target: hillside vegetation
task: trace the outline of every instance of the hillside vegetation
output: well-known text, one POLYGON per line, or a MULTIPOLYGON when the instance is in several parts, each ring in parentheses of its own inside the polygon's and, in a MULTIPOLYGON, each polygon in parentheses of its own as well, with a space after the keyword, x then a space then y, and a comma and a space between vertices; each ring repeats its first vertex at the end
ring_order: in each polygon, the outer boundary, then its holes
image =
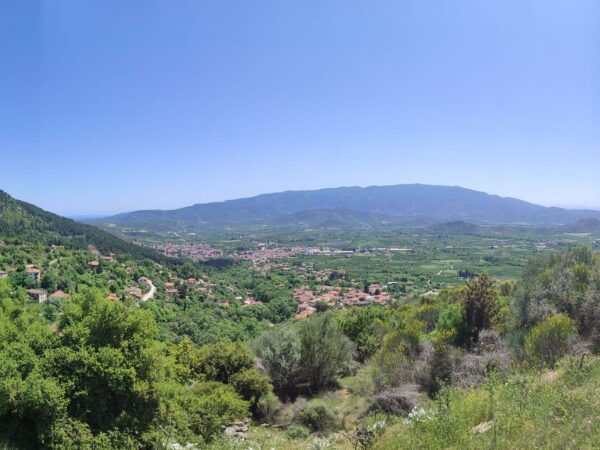
POLYGON ((86 248, 91 245, 95 247, 102 252, 126 253, 131 255, 150 258, 159 261, 166 260, 162 256, 148 249, 136 246, 95 227, 77 222, 46 211, 36 206, 13 198, 4 192, 0 190, 0 235, 3 239, 18 243, 40 243, 50 245, 63 245, 73 248, 86 248))
MULTIPOLYGON (((585 248, 576 248, 530 261, 520 282, 497 284, 485 274, 460 287, 444 290, 437 296, 384 308, 374 306, 317 314, 306 320, 284 323, 257 331, 248 342, 223 335, 209 344, 197 345, 183 331, 174 340, 162 338, 157 319, 169 326, 173 318, 155 307, 141 308, 126 300, 111 302, 93 284, 60 303, 37 305, 26 300, 18 278, 0 279, 0 439, 17 448, 173 448, 190 443, 191 448, 319 448, 360 449, 520 447, 593 447, 599 440, 594 392, 600 382, 600 364, 595 356, 600 328, 600 257, 585 248), (254 424, 243 436, 222 434, 225 427, 251 418, 254 424)), ((107 265, 112 276, 122 277, 107 265)), ((62 258, 70 258, 68 250, 63 250, 62 258)))

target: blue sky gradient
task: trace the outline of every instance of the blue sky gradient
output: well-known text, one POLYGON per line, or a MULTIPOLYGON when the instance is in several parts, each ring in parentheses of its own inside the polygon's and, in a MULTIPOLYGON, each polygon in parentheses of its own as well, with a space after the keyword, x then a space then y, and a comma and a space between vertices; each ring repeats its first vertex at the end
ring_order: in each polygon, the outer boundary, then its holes
POLYGON ((365 186, 419 182, 462 186, 548 205, 600 208, 600 3, 594 0, 400 1, 305 0, 301 1, 151 1, 9 0, 0 5, 0 61, 0 190, 62 214, 105 214, 144 208, 170 208, 285 190, 357 185, 365 186))

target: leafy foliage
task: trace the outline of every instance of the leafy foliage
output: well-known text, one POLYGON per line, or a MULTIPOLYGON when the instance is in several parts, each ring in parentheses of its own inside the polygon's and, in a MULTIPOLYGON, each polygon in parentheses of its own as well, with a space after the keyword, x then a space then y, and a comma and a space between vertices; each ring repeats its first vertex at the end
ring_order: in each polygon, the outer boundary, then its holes
POLYGON ((532 328, 528 334, 526 340, 526 350, 528 355, 534 360, 540 360, 543 364, 552 365, 555 363, 567 353, 577 334, 575 322, 567 316, 559 314, 547 317, 532 328))
MULTIPOLYGON (((51 327, 38 313, 37 307, 23 307, 9 299, 1 299, 0 311, 0 420, 4 425, 4 433, 14 441, 27 447, 72 448, 136 448, 144 442, 149 445, 162 434, 156 431, 162 427, 171 428, 174 436, 194 439, 198 442, 211 439, 221 426, 244 417, 248 412, 249 404, 236 392, 235 385, 216 381, 205 382, 201 380, 189 388, 177 379, 177 365, 182 363, 182 357, 176 362, 169 355, 166 347, 156 340, 157 328, 148 312, 100 299, 95 293, 90 292, 70 299, 55 327, 51 327)), ((245 369, 237 382, 252 399, 261 390, 270 390, 263 377, 257 382, 245 369)), ((242 352, 241 360, 252 365, 250 354, 242 352)))
POLYGON ((300 387, 304 386, 316 391, 334 385, 339 374, 346 370, 352 361, 353 353, 353 346, 351 342, 339 329, 332 314, 327 313, 302 321, 296 328, 283 329, 264 334, 254 341, 253 347, 273 382, 276 390, 282 396, 294 396, 300 387))

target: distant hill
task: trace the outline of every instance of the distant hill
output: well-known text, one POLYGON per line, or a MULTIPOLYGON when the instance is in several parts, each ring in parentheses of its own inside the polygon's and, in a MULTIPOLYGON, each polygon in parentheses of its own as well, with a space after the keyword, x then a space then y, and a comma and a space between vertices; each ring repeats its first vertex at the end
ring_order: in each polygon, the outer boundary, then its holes
POLYGON ((127 242, 111 234, 92 226, 74 221, 46 211, 34 205, 15 199, 3 191, 0 191, 0 240, 9 240, 26 243, 40 243, 48 245, 62 245, 73 248, 87 248, 90 244, 102 252, 126 253, 132 256, 147 257, 159 261, 164 260, 163 256, 151 250, 127 242))
POLYGON ((427 230, 428 231, 435 234, 463 235, 475 235, 479 234, 483 232, 488 232, 492 229, 483 227, 473 224, 462 221, 455 221, 453 222, 449 222, 431 225, 427 230))
POLYGON ((581 219, 575 223, 563 226, 561 229, 563 232, 572 233, 600 233, 600 220, 591 218, 586 219, 581 219))
POLYGON ((502 197, 459 187, 414 184, 393 186, 347 187, 305 191, 290 191, 228 201, 200 204, 173 210, 150 210, 125 213, 91 222, 106 225, 144 228, 150 230, 172 229, 178 227, 191 228, 253 224, 330 224, 343 223, 347 217, 349 224, 387 224, 392 223, 417 225, 456 221, 464 221, 481 225, 516 225, 555 226, 569 224, 581 219, 600 218, 600 211, 572 210, 544 207, 513 198, 502 197))
POLYGON ((399 222, 399 218, 382 214, 342 209, 316 209, 314 210, 300 211, 265 221, 268 225, 285 226, 334 227, 349 227, 372 226, 393 224, 399 222))

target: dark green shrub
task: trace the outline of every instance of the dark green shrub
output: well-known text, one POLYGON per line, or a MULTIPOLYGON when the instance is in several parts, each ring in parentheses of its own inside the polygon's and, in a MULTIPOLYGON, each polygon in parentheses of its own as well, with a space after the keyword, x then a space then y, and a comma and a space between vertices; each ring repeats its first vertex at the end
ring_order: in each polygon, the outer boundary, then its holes
POLYGON ((255 359, 248 346, 242 343, 236 343, 220 342, 201 347, 198 351, 197 368, 202 373, 210 380, 218 381, 224 383, 228 383, 231 376, 246 369, 254 368, 255 359))
POLYGON ((487 274, 483 274, 469 283, 463 294, 462 303, 464 311, 465 323, 465 327, 462 333, 458 335, 457 340, 458 344, 469 347, 477 343, 480 331, 491 327, 492 321, 497 311, 497 306, 495 302, 497 294, 494 288, 494 282, 487 274))
POLYGON ((244 419, 248 414, 249 405, 247 401, 242 400, 230 385, 226 385, 218 382, 210 382, 208 383, 200 383, 194 386, 185 396, 183 400, 184 408, 190 421, 192 429, 196 434, 200 435, 207 441, 209 441, 222 432, 223 427, 233 422, 244 419))
POLYGON ((259 399, 256 405, 256 416, 261 420, 266 423, 273 424, 277 419, 282 407, 281 403, 275 394, 270 392, 259 399))
POLYGON ((331 410, 326 405, 317 403, 317 404, 312 403, 305 406, 299 414, 298 419, 301 424, 309 428, 313 431, 320 431, 329 430, 333 428, 335 424, 335 416, 331 410))
POLYGON ((256 410, 257 402, 263 397, 271 393, 272 388, 269 377, 259 371, 255 368, 248 368, 234 374, 230 378, 230 382, 233 386, 238 394, 245 400, 249 401, 253 410, 256 410))
POLYGON ((302 381, 309 384, 311 389, 317 390, 331 386, 335 384, 339 375, 349 368, 353 360, 353 353, 354 347, 351 341, 341 332, 331 313, 326 313, 304 321, 298 330, 301 346, 301 365, 302 381))

